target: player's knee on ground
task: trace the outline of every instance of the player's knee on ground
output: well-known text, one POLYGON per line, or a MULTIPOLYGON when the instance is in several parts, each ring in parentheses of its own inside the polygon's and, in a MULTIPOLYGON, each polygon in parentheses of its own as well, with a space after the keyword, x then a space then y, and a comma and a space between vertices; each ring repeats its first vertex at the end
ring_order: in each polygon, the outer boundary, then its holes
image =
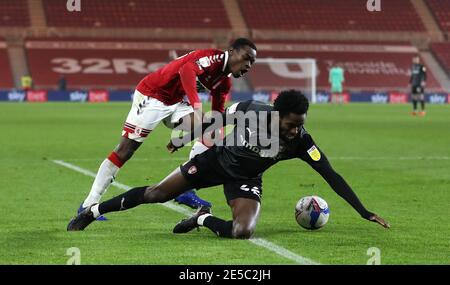
POLYGON ((248 223, 236 222, 237 221, 233 222, 232 233, 232 237, 238 239, 248 239, 252 237, 254 233, 255 228, 251 226, 248 223))
POLYGON ((163 191, 159 186, 160 185, 155 185, 153 186, 148 186, 146 190, 144 195, 144 199, 146 203, 161 203, 166 202, 172 199, 172 197, 169 197, 167 191, 163 191))

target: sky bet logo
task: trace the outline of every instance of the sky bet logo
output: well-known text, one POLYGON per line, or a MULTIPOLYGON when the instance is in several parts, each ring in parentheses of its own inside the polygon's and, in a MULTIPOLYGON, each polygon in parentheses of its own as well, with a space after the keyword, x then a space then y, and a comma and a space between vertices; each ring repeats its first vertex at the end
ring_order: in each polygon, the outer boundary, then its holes
POLYGON ((81 0, 67 0, 67 2, 66 7, 69 12, 75 12, 73 11, 81 12, 81 0))
POLYGON ((88 94, 87 92, 73 91, 75 92, 71 92, 69 96, 70 96, 70 101, 75 102, 86 102, 88 98, 88 94))
POLYGON ((388 97, 387 95, 379 94, 378 93, 376 94, 371 96, 371 99, 372 103, 387 103, 388 101, 388 97))
POLYGON ((328 103, 330 98, 331 97, 327 94, 319 93, 316 96, 316 102, 319 103, 328 103))
POLYGON ((429 102, 433 104, 445 104, 447 100, 447 97, 444 95, 436 94, 434 94, 429 97, 429 102))
POLYGON ((26 94, 25 92, 21 91, 14 91, 14 90, 8 93, 8 100, 10 101, 14 101, 23 102, 25 100, 26 94))

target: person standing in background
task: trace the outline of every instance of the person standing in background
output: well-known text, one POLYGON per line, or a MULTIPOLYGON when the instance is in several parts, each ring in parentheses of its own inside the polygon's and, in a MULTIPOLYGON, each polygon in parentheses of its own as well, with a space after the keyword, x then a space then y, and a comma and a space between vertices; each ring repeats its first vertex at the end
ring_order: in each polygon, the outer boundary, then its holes
POLYGON ((32 89, 33 86, 32 77, 28 74, 21 76, 21 81, 22 89, 26 92, 32 89))
POLYGON ((344 69, 338 65, 335 65, 330 69, 329 74, 329 82, 331 85, 331 94, 332 98, 331 101, 335 103, 344 103, 343 92, 344 73, 344 69))
POLYGON ((425 101, 424 90, 426 83, 427 76, 426 71, 426 67, 420 63, 420 57, 416 55, 413 59, 413 64, 411 68, 410 80, 409 83, 411 87, 411 99, 413 106, 413 110, 412 115, 415 116, 417 115, 417 103, 420 102, 421 106, 421 111, 419 112, 419 116, 425 116, 426 112, 425 111, 425 101))
POLYGON ((65 75, 60 75, 60 77, 58 81, 58 90, 61 91, 66 91, 67 87, 67 81, 65 77, 63 76, 65 75))

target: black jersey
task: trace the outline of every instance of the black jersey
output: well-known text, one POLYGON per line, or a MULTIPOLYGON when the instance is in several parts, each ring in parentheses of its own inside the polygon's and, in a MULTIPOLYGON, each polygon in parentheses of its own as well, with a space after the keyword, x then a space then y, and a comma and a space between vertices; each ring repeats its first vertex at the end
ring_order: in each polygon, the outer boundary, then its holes
POLYGON ((273 110, 273 106, 265 103, 254 101, 249 101, 234 104, 226 110, 226 115, 228 116, 242 112, 235 118, 246 116, 245 124, 241 125, 237 124, 232 132, 225 138, 223 142, 215 147, 215 151, 218 162, 225 172, 232 177, 236 179, 244 179, 261 176, 263 172, 278 162, 284 160, 299 158, 304 160, 311 164, 315 164, 326 162, 326 157, 315 144, 312 138, 303 127, 295 138, 288 141, 280 138, 276 130, 271 129, 271 122, 279 114, 273 110))
MULTIPOLYGON (((215 171, 206 171, 208 177, 201 176, 196 183, 201 189, 208 185, 217 185, 223 182, 244 181, 251 179, 259 180, 265 170, 280 161, 295 158, 299 158, 306 162, 323 177, 333 190, 355 208, 362 217, 368 219, 374 214, 367 211, 345 180, 333 169, 325 155, 315 143, 303 126, 295 138, 291 140, 284 140, 280 138, 276 129, 270 127, 279 123, 275 122, 277 114, 271 105, 254 101, 247 101, 234 104, 227 109, 223 116, 224 122, 229 124, 231 118, 235 128, 222 142, 215 145, 203 153, 198 155, 202 160, 202 169, 210 169, 215 171), (240 116, 247 116, 253 113, 253 117, 245 117, 250 119, 243 124, 235 123, 240 116), (264 138, 266 134, 270 139, 270 145, 264 138), (218 175, 218 180, 208 176, 208 175, 218 175)), ((191 174, 196 173, 195 158, 180 168, 185 172, 191 174), (187 164, 190 168, 186 169, 187 164)), ((213 123, 205 123, 201 126, 204 132, 213 123)), ((185 136, 190 140, 195 138, 194 132, 185 136)))
POLYGON ((426 72, 426 68, 424 65, 420 64, 413 64, 411 68, 411 73, 410 82, 412 86, 421 86, 422 82, 425 82, 427 78, 426 72))

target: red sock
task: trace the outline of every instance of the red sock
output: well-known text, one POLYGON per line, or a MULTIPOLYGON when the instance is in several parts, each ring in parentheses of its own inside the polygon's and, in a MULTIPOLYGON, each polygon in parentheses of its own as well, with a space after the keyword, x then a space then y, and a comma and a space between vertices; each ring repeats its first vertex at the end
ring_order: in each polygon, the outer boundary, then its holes
POLYGON ((121 168, 122 167, 124 163, 115 152, 112 152, 108 157, 109 160, 115 165, 119 168, 121 168))

